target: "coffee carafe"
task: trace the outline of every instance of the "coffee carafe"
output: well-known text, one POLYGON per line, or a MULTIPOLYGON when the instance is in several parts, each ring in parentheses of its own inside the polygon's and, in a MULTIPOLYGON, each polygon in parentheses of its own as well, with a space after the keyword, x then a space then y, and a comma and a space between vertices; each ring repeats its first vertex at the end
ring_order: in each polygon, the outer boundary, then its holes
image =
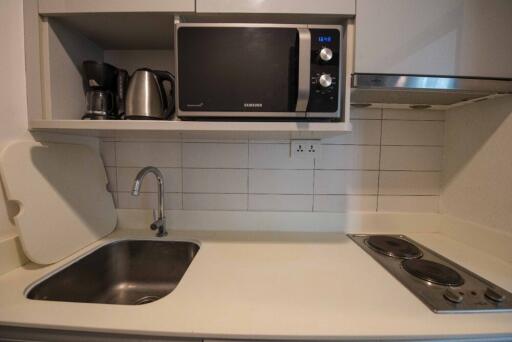
POLYGON ((86 109, 82 119, 98 120, 111 119, 120 119, 125 112, 125 108, 124 104, 126 91, 126 85, 128 77, 127 70, 119 69, 107 63, 103 63, 94 61, 83 61, 83 77, 85 93, 86 109))

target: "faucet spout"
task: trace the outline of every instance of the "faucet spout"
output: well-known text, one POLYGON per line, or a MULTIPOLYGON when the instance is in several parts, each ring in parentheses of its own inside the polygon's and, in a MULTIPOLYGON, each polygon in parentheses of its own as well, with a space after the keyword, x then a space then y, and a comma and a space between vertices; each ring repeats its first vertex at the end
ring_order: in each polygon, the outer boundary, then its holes
POLYGON ((162 237, 167 235, 166 224, 166 220, 164 208, 165 208, 164 201, 165 194, 164 189, 164 181, 163 176, 161 172, 158 168, 152 166, 148 166, 140 170, 135 178, 131 194, 134 196, 138 196, 140 194, 140 190, 144 177, 149 173, 154 174, 158 183, 158 215, 155 221, 151 224, 150 228, 157 231, 156 237, 162 237))
POLYGON ((138 196, 140 192, 140 188, 142 183, 140 179, 135 179, 133 186, 133 188, 131 194, 134 196, 138 196))

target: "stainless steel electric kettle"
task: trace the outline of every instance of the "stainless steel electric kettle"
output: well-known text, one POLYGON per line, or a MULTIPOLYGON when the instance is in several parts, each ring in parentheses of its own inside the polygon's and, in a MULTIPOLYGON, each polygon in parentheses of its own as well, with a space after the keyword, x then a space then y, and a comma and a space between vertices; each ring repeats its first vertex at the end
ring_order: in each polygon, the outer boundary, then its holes
POLYGON ((136 70, 131 77, 128 85, 125 106, 125 119, 140 119, 161 120, 169 118, 174 112, 174 77, 171 73, 164 71, 158 71, 145 68, 136 70), (163 83, 167 81, 170 83, 171 89, 168 96, 163 83))

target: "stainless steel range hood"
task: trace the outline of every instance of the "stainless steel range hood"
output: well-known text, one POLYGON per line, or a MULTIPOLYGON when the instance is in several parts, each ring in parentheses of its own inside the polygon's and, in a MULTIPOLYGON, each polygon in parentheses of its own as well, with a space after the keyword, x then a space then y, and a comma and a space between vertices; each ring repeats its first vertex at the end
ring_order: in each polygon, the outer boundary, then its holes
POLYGON ((352 77, 351 104, 355 107, 369 107, 408 108, 422 108, 445 109, 469 103, 482 101, 491 98, 512 94, 512 79, 441 76, 409 75, 354 73, 352 77))

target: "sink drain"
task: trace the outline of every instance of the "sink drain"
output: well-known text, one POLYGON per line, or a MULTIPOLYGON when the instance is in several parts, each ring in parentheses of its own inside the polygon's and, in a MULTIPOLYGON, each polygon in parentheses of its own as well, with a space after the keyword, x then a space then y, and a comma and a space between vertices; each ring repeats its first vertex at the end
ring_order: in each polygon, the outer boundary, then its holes
POLYGON ((140 298, 135 301, 134 305, 138 305, 147 304, 155 301, 161 298, 162 297, 156 296, 145 296, 140 298))

